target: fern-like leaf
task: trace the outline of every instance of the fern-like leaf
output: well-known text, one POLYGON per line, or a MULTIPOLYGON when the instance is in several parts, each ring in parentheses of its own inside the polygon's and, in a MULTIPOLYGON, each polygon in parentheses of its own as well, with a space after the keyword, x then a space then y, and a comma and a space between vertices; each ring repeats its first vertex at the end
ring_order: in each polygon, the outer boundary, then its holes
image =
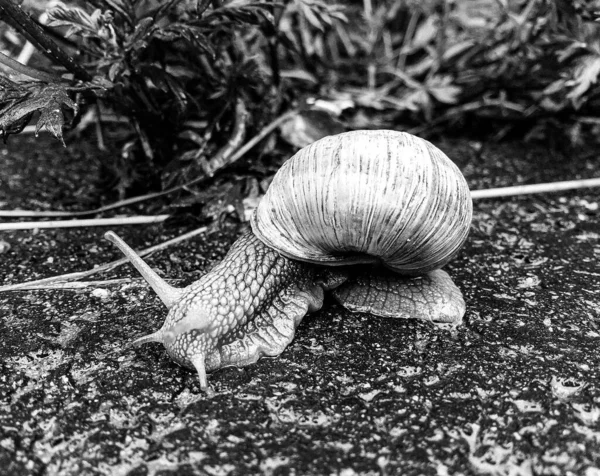
POLYGON ((43 127, 64 144, 62 132, 64 124, 63 106, 67 106, 77 112, 78 108, 77 104, 71 100, 66 89, 59 85, 42 85, 29 82, 26 86, 18 85, 20 95, 8 93, 0 95, 0 136, 5 139, 11 134, 19 133, 29 123, 35 112, 40 113, 36 128, 36 134, 43 127))

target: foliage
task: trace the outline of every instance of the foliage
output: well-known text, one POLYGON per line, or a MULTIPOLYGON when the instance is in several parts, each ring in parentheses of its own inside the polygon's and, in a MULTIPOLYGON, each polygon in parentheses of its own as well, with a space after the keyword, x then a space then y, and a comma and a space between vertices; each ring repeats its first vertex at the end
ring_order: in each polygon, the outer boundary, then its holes
POLYGON ((577 141, 582 125, 600 123, 594 112, 598 108, 600 64, 599 0, 368 0, 336 3, 332 0, 274 0, 270 2, 221 1, 96 0, 59 4, 50 11, 50 27, 65 37, 72 47, 65 46, 94 78, 63 77, 60 82, 10 82, 0 96, 0 127, 8 134, 20 131, 36 109, 42 112, 42 123, 60 135, 62 115, 48 116, 48 111, 75 106, 66 100, 76 92, 81 107, 100 100, 104 108, 128 118, 131 129, 120 141, 124 157, 132 172, 121 180, 124 188, 137 172, 152 170, 162 173, 163 185, 179 183, 216 170, 209 158, 223 150, 235 150, 248 131, 254 132, 298 100, 312 95, 353 107, 342 117, 348 127, 415 127, 419 130, 477 123, 494 124, 493 131, 520 128, 538 136, 557 124, 566 124, 570 138, 577 141))
POLYGON ((304 22, 312 28, 291 38, 298 44, 296 49, 319 58, 312 63, 322 66, 321 72, 312 72, 328 83, 330 96, 352 100, 367 110, 395 112, 386 116, 387 120, 406 124, 445 125, 475 116, 517 127, 525 123, 541 128, 558 118, 565 122, 593 114, 598 105, 600 62, 600 26, 597 20, 600 4, 597 0, 558 1, 544 0, 478 0, 466 1, 430 0, 422 2, 406 0, 399 2, 389 1, 356 3, 343 11, 349 22, 337 22, 327 38, 323 38, 322 27, 313 21, 304 22))
MULTIPOLYGON (((146 175, 143 180, 148 181, 147 172, 168 170, 163 177, 166 184, 202 173, 204 154, 227 144, 229 134, 236 126, 240 109, 240 101, 256 113, 251 119, 258 126, 276 112, 277 104, 264 55, 256 53, 273 28, 272 4, 231 2, 226 4, 170 1, 166 2, 123 0, 97 0, 93 2, 58 4, 49 11, 49 27, 62 30, 64 37, 82 52, 77 59, 93 76, 90 80, 52 83, 32 82, 18 83, 24 93, 21 101, 11 105, 12 117, 4 108, 0 113, 5 135, 17 131, 15 117, 22 121, 31 116, 29 96, 44 96, 48 102, 60 91, 76 85, 83 105, 101 99, 103 106, 120 116, 127 117, 131 126, 130 133, 121 140, 123 153, 130 158, 125 161, 135 165, 137 175, 146 175)), ((53 127, 60 130, 60 124, 55 122, 53 127)))
POLYGON ((32 82, 18 84, 5 79, 0 94, 0 102, 3 106, 0 110, 0 130, 4 136, 21 132, 30 121, 35 112, 39 113, 36 128, 36 134, 44 127, 62 142, 62 128, 64 124, 63 105, 77 113, 78 105, 72 101, 66 89, 59 85, 42 85, 38 82, 32 82))

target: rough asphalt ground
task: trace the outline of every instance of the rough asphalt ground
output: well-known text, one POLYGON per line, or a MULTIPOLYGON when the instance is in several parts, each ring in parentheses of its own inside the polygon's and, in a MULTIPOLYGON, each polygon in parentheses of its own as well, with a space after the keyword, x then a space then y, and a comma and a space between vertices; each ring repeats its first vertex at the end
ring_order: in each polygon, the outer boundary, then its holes
MULTIPOLYGON (((470 241, 447 269, 464 292, 468 307, 465 325, 455 330, 435 328, 424 323, 377 318, 347 312, 331 302, 301 323, 294 342, 278 359, 264 359, 249 367, 224 369, 208 376, 215 393, 211 397, 199 392, 195 374, 172 363, 158 344, 127 350, 128 341, 159 328, 167 312, 129 265, 91 279, 102 280, 131 277, 129 281, 98 283, 79 289, 0 292, 0 473, 4 475, 250 475, 357 475, 600 475, 600 267, 600 194, 599 189, 477 202, 470 241)), ((91 146, 65 149, 58 143, 20 136, 0 150, 0 209, 92 208, 98 165, 89 156, 91 146)), ((600 163, 592 149, 563 154, 525 143, 498 144, 446 139, 434 142, 461 166, 472 189, 547 181, 600 176, 600 163)), ((0 253, 0 286, 85 269, 119 258, 119 253, 102 238, 102 228, 0 232, 0 249, 11 248, 0 253)), ((179 286, 192 282, 221 257, 235 237, 225 234, 199 237, 151 256, 150 263, 179 286)), ((115 228, 134 248, 145 248, 188 230, 147 226, 115 228)))

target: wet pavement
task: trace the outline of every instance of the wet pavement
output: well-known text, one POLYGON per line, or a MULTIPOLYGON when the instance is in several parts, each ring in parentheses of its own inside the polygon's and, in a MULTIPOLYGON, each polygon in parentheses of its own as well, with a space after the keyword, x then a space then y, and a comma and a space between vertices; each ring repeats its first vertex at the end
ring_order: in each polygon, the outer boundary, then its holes
MULTIPOLYGON (((298 475, 600 475, 600 266, 600 190, 588 190, 476 202, 471 236, 462 253, 446 268, 463 291, 467 305, 466 324, 454 330, 348 312, 329 300, 323 310, 304 318, 291 345, 277 359, 263 359, 249 367, 223 369, 208 375, 214 394, 201 393, 194 373, 171 362, 158 343, 131 350, 126 343, 159 328, 167 312, 159 300, 128 265, 91 278, 98 281, 77 289, 0 292, 0 465, 2 474, 51 475, 227 475, 231 474, 298 475)), ((0 152, 0 208, 92 208, 97 197, 98 166, 83 145, 76 151, 42 139, 14 138, 0 152)), ((600 164, 592 150, 560 153, 522 142, 498 144, 459 139, 433 141, 460 165, 472 189, 600 176, 600 164)), ((103 237, 104 228, 0 232, 0 251, 0 286, 86 269, 121 257, 103 237)), ((151 256, 148 261, 164 276, 181 286, 191 283, 223 256, 235 235, 226 233, 198 237, 151 256)), ((114 228, 134 248, 145 248, 189 230, 155 225, 114 228)))

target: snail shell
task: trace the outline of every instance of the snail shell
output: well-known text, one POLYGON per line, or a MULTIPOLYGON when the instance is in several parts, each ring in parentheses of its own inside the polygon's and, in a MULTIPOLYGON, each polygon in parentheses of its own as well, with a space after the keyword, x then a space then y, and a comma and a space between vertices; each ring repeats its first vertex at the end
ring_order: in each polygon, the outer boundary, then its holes
POLYGON ((289 258, 320 264, 339 265, 362 263, 380 263, 402 275, 416 275, 440 268, 454 256, 466 240, 472 217, 472 203, 468 186, 457 166, 442 152, 429 142, 406 133, 386 130, 349 132, 324 138, 299 151, 280 168, 252 220, 252 229, 260 240, 289 258))

